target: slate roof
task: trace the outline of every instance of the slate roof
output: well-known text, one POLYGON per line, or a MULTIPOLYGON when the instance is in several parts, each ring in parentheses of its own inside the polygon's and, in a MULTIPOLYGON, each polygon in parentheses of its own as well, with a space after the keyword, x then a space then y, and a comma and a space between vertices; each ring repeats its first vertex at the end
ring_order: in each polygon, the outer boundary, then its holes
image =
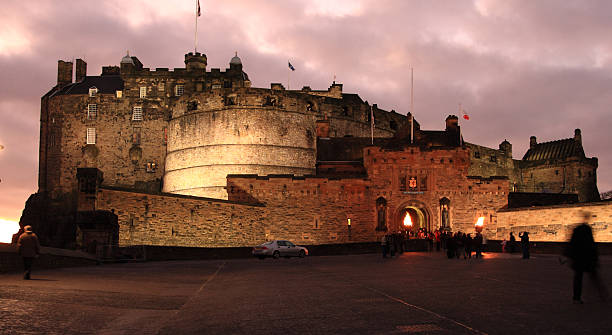
POLYGON ((96 87, 98 90, 98 94, 114 94, 118 90, 123 90, 124 86, 124 82, 119 75, 105 75, 103 76, 86 76, 82 81, 70 84, 64 87, 54 94, 60 95, 65 94, 88 94, 91 87, 96 87))
POLYGON ((571 157, 586 158, 581 143, 572 138, 542 143, 537 144, 528 150, 523 157, 523 161, 535 161, 553 159, 563 159, 571 157))

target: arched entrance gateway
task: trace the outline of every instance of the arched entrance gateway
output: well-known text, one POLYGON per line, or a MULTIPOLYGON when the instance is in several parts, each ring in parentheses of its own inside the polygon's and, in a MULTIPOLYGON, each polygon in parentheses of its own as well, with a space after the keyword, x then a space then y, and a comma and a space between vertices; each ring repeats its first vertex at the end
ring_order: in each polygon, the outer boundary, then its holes
POLYGON ((404 204, 397 209, 394 221, 394 225, 397 231, 403 231, 408 230, 416 233, 420 228, 424 228, 430 231, 431 229, 431 217, 430 212, 423 203, 414 201, 404 204))

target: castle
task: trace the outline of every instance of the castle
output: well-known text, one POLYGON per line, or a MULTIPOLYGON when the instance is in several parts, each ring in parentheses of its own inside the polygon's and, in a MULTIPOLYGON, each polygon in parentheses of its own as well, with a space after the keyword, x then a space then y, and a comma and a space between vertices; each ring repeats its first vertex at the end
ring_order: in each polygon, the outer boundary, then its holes
POLYGON ((102 244, 218 247, 254 245, 273 238, 289 239, 302 244, 321 244, 377 241, 384 232, 405 229, 404 220, 409 217, 413 228, 443 229, 471 231, 477 218, 484 218, 484 232, 492 236, 508 228, 498 222, 499 213, 519 206, 573 205, 600 200, 596 184, 597 159, 584 157, 580 130, 576 129, 572 138, 538 144, 534 136, 522 160, 512 159, 512 145, 504 140, 497 150, 463 141, 457 116, 448 115, 441 131, 423 130, 413 116, 380 109, 354 94, 344 93, 342 85, 334 82, 327 90, 289 90, 275 82, 268 88, 253 88, 239 57, 234 55, 225 71, 215 68, 207 70, 207 56, 198 52, 185 54, 185 68, 145 68, 137 57, 125 55, 118 66, 103 66, 101 76, 87 76, 87 64, 80 58, 73 62, 58 61, 57 84, 41 100, 39 191, 28 200, 20 224, 33 224, 46 245, 86 247, 92 243, 102 244))

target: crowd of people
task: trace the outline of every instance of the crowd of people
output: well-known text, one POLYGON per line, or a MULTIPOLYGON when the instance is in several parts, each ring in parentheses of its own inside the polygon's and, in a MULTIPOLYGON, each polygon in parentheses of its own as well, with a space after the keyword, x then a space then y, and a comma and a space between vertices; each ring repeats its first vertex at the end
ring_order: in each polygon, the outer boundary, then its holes
POLYGON ((444 230, 437 229, 433 232, 423 228, 414 231, 410 230, 400 231, 396 233, 389 234, 382 236, 381 243, 382 254, 385 259, 387 256, 394 257, 396 253, 403 253, 406 249, 406 241, 412 239, 426 240, 428 251, 434 251, 434 245, 436 251, 446 250, 448 258, 472 258, 473 253, 476 258, 481 258, 483 249, 483 236, 480 232, 476 232, 473 237, 470 233, 467 234, 459 231, 454 233, 444 230))

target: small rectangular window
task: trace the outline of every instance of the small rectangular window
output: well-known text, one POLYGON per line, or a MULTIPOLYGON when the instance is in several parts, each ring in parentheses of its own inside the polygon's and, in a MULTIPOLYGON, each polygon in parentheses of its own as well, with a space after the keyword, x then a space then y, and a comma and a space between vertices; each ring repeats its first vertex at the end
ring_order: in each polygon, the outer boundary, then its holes
POLYGON ((98 89, 94 87, 90 88, 89 89, 89 97, 95 97, 98 91, 98 89))
POLYGON ((158 82, 158 91, 163 92, 165 91, 165 84, 164 82, 160 82, 159 84, 158 82))
POLYGON ((121 90, 117 90, 116 93, 116 98, 122 98, 122 92, 121 90))
POLYGON ((490 156, 490 161, 493 162, 497 162, 497 157, 495 155, 491 155, 493 156, 490 156))
POLYGON ((96 132, 95 128, 87 128, 86 139, 86 144, 96 144, 96 132))
POLYGON ((474 153, 474 157, 476 158, 480 158, 480 152, 476 151, 474 153))
POLYGON ((87 119, 90 120, 95 120, 97 117, 97 104, 88 104, 87 113, 87 119))
POLYGON ((175 96, 182 96, 184 93, 184 85, 182 84, 177 84, 175 87, 175 96))
POLYGON ((135 121, 142 121, 143 119, 143 114, 142 107, 140 106, 134 106, 133 109, 132 120, 135 121))
POLYGON ((147 93, 147 87, 140 87, 140 98, 145 98, 147 93))

